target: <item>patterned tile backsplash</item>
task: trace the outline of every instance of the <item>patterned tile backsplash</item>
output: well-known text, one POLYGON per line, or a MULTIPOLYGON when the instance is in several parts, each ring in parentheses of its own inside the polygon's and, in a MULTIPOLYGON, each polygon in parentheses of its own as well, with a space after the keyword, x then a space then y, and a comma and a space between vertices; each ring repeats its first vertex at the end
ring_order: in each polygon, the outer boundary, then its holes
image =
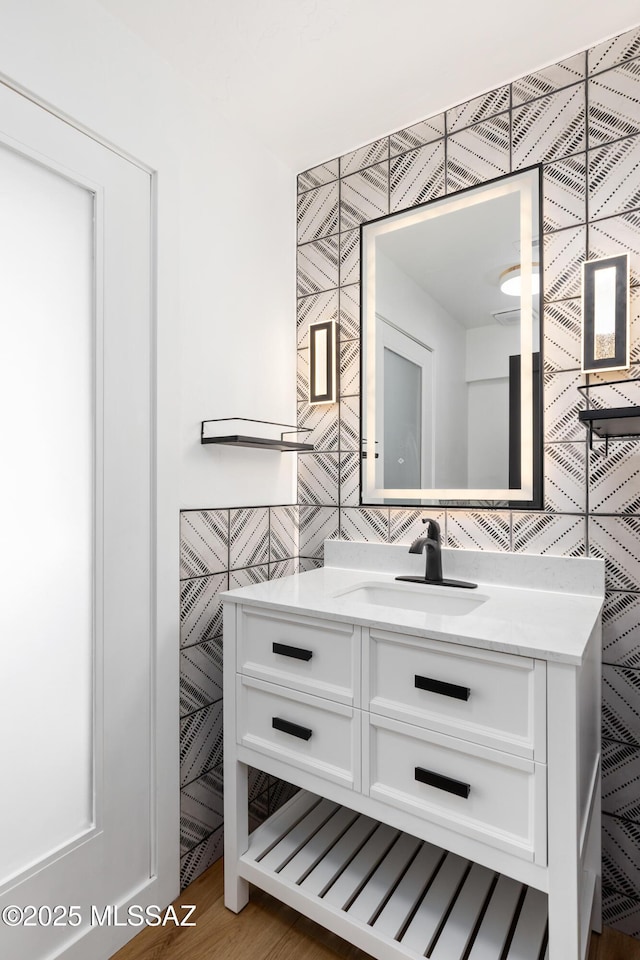
MULTIPOLYGON (((325 538, 411 543, 425 513, 437 517, 449 547, 605 558, 608 570, 603 640, 603 706, 604 904, 605 922, 640 937, 640 809, 637 801, 640 766, 640 451, 636 441, 611 445, 607 459, 598 441, 590 454, 577 413, 585 402, 575 388, 585 380, 580 374, 581 264, 585 259, 629 250, 632 256, 632 357, 640 362, 640 27, 551 66, 317 166, 298 176, 297 391, 299 424, 311 427, 316 453, 299 457, 298 506, 186 511, 182 515, 182 577, 183 721, 183 886, 222 854, 220 665, 222 655, 219 593, 227 587, 313 569, 322 563, 325 538), (541 512, 359 506, 360 323, 359 224, 537 163, 543 164, 545 502, 541 512), (308 323, 339 318, 341 400, 331 407, 308 407, 308 323)), ((254 771, 250 811, 254 823, 276 807, 294 788, 254 771)), ((618 388, 615 399, 630 403, 625 387, 618 388)))

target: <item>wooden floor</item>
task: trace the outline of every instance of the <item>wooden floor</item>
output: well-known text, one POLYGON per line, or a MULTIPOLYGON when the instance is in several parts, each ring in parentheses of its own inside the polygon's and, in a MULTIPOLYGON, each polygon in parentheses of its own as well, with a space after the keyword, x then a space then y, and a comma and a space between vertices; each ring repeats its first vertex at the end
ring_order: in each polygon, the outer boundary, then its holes
MULTIPOLYGON (((249 905, 237 916, 223 906, 222 860, 217 862, 183 892, 175 904, 194 904, 198 907, 191 919, 197 926, 189 928, 149 927, 113 956, 112 960, 233 960, 350 960, 368 960, 368 955, 254 887, 249 905)), ((607 928, 601 936, 592 936, 589 960, 640 960, 640 942, 607 928)))

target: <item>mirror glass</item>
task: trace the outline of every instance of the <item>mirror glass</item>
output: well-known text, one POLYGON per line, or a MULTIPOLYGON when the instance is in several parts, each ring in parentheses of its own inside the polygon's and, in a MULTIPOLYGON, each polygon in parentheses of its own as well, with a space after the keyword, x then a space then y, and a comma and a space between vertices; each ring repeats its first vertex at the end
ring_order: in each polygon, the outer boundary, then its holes
POLYGON ((540 175, 538 167, 361 226, 362 273, 362 439, 362 503, 541 506, 541 422, 539 193, 540 175))

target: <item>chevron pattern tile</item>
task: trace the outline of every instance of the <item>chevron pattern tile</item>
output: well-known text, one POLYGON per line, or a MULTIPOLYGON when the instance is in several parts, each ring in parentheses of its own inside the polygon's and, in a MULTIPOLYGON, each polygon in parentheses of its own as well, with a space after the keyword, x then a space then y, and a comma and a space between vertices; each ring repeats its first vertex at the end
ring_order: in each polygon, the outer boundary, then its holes
POLYGON ((229 515, 227 510, 201 510, 199 511, 182 511, 180 517, 180 578, 197 577, 226 570, 228 566, 229 515))
POLYGON ((640 212, 636 211, 597 222, 589 226, 589 259, 596 259, 616 255, 622 251, 629 252, 631 281, 632 285, 640 285, 640 212))
POLYGON ((534 513, 513 513, 512 518, 513 530, 512 534, 513 552, 540 555, 582 557, 585 553, 586 521, 583 517, 534 513))
POLYGON ((640 376, 640 372, 638 368, 631 367, 629 370, 613 371, 605 376, 601 374, 593 374, 589 376, 590 387, 600 385, 600 389, 590 391, 589 401, 591 407, 598 409, 616 406, 640 405, 640 382, 634 379, 640 376))
POLYGON ((615 215, 640 207, 640 135, 613 143, 589 152, 589 200, 590 216, 592 220, 615 215))
POLYGON ((640 669, 640 595, 620 592, 611 592, 606 595, 603 614, 603 645, 602 658, 605 663, 640 669))
POLYGON ((605 815, 603 821, 602 844, 603 842, 602 861, 603 870, 602 877, 603 885, 636 899, 640 899, 640 825, 624 821, 605 815))
POLYGON ((447 516, 447 547, 477 550, 509 551, 511 546, 511 533, 510 514, 506 512, 467 513, 455 511, 450 511, 447 516))
POLYGON ((303 557, 299 557, 297 572, 302 573, 321 568, 323 565, 323 559, 318 559, 303 557))
POLYGON ((604 559, 606 566, 606 583, 610 589, 626 591, 640 591, 640 518, 632 517, 598 517, 590 516, 589 521, 589 555, 604 559))
POLYGON ((606 455, 604 443, 595 444, 589 456, 589 511, 593 513, 640 514, 640 451, 636 440, 612 442, 606 455))
POLYGON ((230 571, 229 578, 230 589, 240 588, 241 587, 250 586, 267 581, 269 578, 269 568, 267 564, 263 564, 233 571, 230 571))
POLYGON ((608 741, 604 741, 602 747, 602 809, 604 813, 609 814, 640 823, 640 747, 608 741))
POLYGON ((228 588, 228 574, 226 573, 181 581, 180 588, 180 641, 181 647, 195 644, 219 636, 222 632, 222 602, 219 595, 228 588))
POLYGON ((586 55, 581 53, 515 81, 512 85, 512 102, 514 107, 534 99, 548 95, 562 88, 576 83, 584 79, 586 67, 586 55))
POLYGON ((230 511, 230 569, 240 568, 268 562, 269 521, 268 508, 242 508, 230 511))
POLYGON ((183 719, 180 724, 180 782, 182 787, 199 777, 222 762, 223 739, 222 734, 222 699, 215 703, 183 719))
POLYGON ((392 160, 390 166, 390 180, 391 212, 396 212, 445 195, 445 150, 443 141, 439 141, 401 155, 392 160))
POLYGON ((442 113, 397 132, 390 137, 390 153, 391 157, 434 141, 444 136, 445 130, 445 119, 442 113))
POLYGON ((360 487, 360 455, 357 453, 341 453, 339 466, 340 474, 340 478, 339 498, 340 506, 354 507, 359 505, 360 487))
POLYGON ((181 791, 180 818, 180 840, 181 856, 185 855, 223 824, 223 792, 222 769, 218 768, 190 784, 181 791))
POLYGON ((346 177, 341 182, 340 227, 341 231, 352 229, 364 222, 381 216, 388 213, 388 190, 389 162, 385 161, 346 177))
POLYGON ((590 74, 605 70, 616 65, 622 61, 640 56, 640 27, 636 27, 631 30, 598 44, 588 50, 588 68, 590 74))
POLYGON ((339 160, 336 158, 302 173, 298 176, 297 180, 298 194, 327 184, 339 178, 339 160))
POLYGON ((340 340, 348 340, 357 339, 360 335, 360 284, 353 284, 341 288, 340 293, 340 308, 339 315, 340 319, 339 336, 340 340))
POLYGON ((328 539, 337 539, 339 535, 339 517, 338 508, 311 506, 300 505, 300 557, 322 560, 324 555, 324 541, 328 539))
POLYGON ((352 396, 340 400, 340 433, 339 444, 341 451, 359 451, 360 446, 359 433, 360 429, 359 424, 359 411, 360 397, 352 396))
POLYGON ((297 425, 311 430, 302 437, 303 441, 314 445, 315 450, 319 452, 338 450, 338 417, 339 409, 338 404, 327 404, 311 405, 304 403, 298 405, 297 425))
POLYGON ((338 181, 311 190, 298 196, 297 205, 297 240, 299 244, 319 239, 338 232, 339 213, 338 209, 339 197, 339 190, 338 181))
POLYGON ((581 363, 582 308, 580 299, 575 298, 547 303, 544 308, 544 362, 546 372, 556 372, 580 369, 581 363))
POLYGON ((513 109, 513 169, 520 169, 535 163, 554 161, 585 150, 586 145, 585 112, 585 85, 582 83, 513 109))
POLYGON ((588 120, 589 146, 593 147, 636 134, 640 131, 640 59, 623 62, 618 67, 597 75, 588 81, 589 113, 588 120))
POLYGON ((584 440, 580 442, 546 444, 544 448, 544 510, 554 513, 586 513, 586 458, 587 444, 584 440))
POLYGON ((297 350, 296 382, 297 401, 309 401, 309 349, 297 350))
POLYGON ((298 455, 298 503, 303 504, 315 504, 327 506, 338 505, 338 497, 339 457, 337 453, 305 453, 298 455))
POLYGON ((447 138, 447 194, 452 193, 500 176, 509 171, 510 165, 510 127, 508 114, 503 114, 447 138))
POLYGON ((388 542, 389 532, 389 508, 381 508, 361 507, 341 509, 340 514, 340 539, 352 541, 383 543, 388 542))
POLYGON ((578 421, 578 410, 585 409, 586 405, 583 394, 577 391, 577 386, 581 384, 583 379, 579 372, 561 372, 557 373, 544 373, 544 408, 545 442, 576 441, 583 441, 586 435, 584 426, 578 421))
POLYGON ((581 296, 581 277, 582 263, 586 258, 586 227, 581 226, 546 235, 544 239, 544 294, 545 302, 581 296))
POLYGON ((424 534, 424 527, 421 521, 426 516, 440 524, 442 542, 446 544, 446 512, 423 507, 419 509, 390 509, 390 542, 408 546, 418 537, 424 534))
POLYGON ((180 663, 180 716, 184 717, 222 698, 223 694, 222 677, 222 637, 220 636, 213 640, 188 647, 181 652, 180 663))
POLYGON ((221 826, 204 841, 193 849, 180 860, 180 885, 183 890, 223 855, 224 841, 224 830, 221 826))
POLYGON ((447 111, 446 116, 447 132, 451 133, 485 120, 507 110, 510 105, 510 93, 509 86, 505 85, 457 106, 447 111))
POLYGON ((603 888, 603 923, 631 937, 640 938, 640 898, 631 898, 607 888, 603 888))
POLYGON ((602 685, 603 697, 602 712, 603 736, 610 740, 638 745, 640 745, 640 671, 604 664, 602 670, 602 685))
POLYGON ((297 567, 297 562, 296 558, 290 558, 285 560, 270 563, 268 569, 268 579, 271 580, 278 579, 290 576, 298 572, 297 567))
POLYGON ((297 296, 302 297, 339 287, 339 241, 337 235, 325 239, 311 242, 298 247, 297 260, 297 296))
POLYGON ((384 137, 356 150, 344 155, 340 159, 340 176, 344 177, 381 162, 389 158, 389 141, 388 137, 384 137))
POLYGON ((543 170, 543 231, 549 232, 584 223, 586 219, 586 155, 583 153, 555 163, 546 165, 543 170))
POLYGON ((339 278, 340 286, 344 286, 350 284, 356 284, 360 282, 360 231, 356 229, 351 231, 345 231, 340 236, 340 265, 339 278))
POLYGON ((297 343, 298 349, 308 349, 308 334, 309 324, 325 321, 338 320, 338 290, 334 290, 303 298, 297 301, 297 343))
POLYGON ((270 507, 270 537, 269 558, 270 562, 285 560, 297 556, 298 552, 298 539, 299 511, 297 505, 270 507))
POLYGON ((360 342, 356 340, 353 340, 340 343, 340 397, 359 394, 360 386, 360 342))

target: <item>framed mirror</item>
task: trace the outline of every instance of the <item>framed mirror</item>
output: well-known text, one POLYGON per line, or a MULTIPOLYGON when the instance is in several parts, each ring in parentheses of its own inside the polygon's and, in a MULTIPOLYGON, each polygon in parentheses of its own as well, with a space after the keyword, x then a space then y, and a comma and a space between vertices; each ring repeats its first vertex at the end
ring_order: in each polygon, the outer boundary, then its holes
POLYGON ((541 327, 540 168, 536 167, 361 225, 362 336, 361 369, 362 504, 542 507, 541 327))

